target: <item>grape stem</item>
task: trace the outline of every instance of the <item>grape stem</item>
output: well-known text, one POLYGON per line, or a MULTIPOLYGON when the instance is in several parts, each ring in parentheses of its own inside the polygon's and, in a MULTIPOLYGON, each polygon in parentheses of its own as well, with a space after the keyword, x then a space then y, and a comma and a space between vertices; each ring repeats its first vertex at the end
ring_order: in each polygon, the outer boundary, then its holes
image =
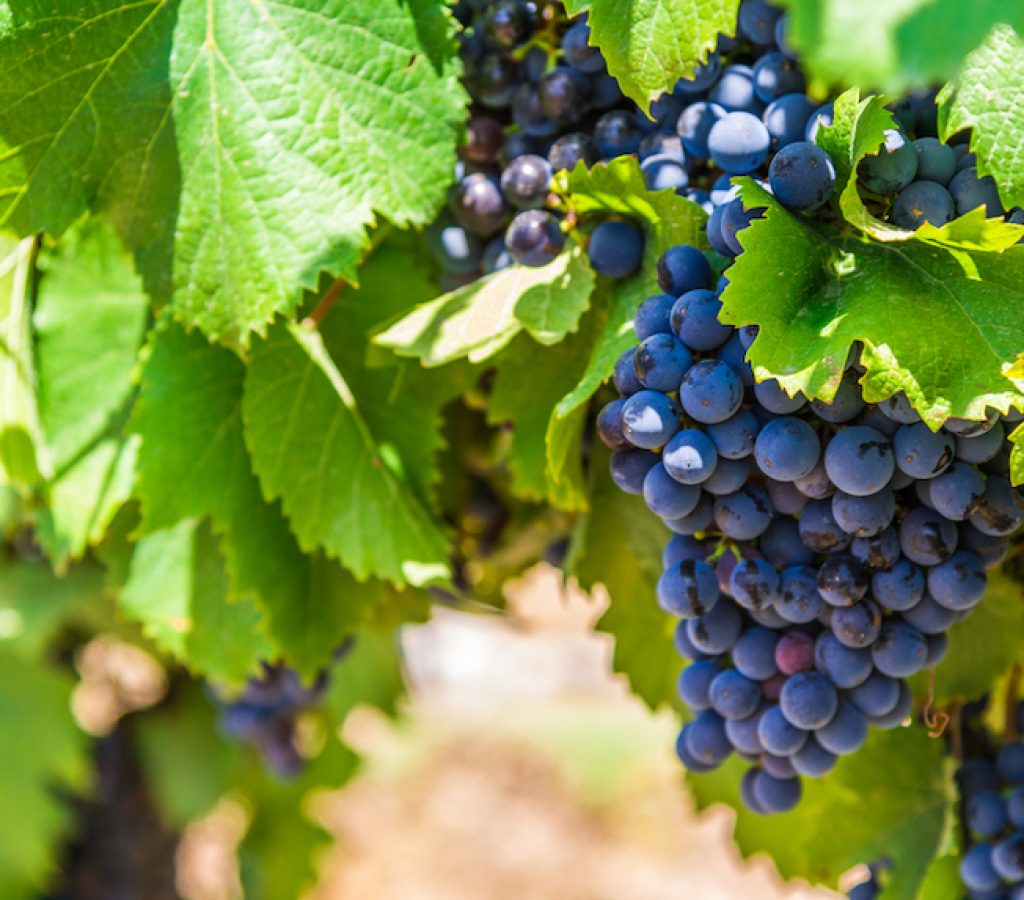
POLYGON ((923 722, 929 730, 928 735, 932 738, 937 738, 941 736, 950 722, 950 715, 943 710, 932 710, 935 699, 935 666, 930 666, 929 671, 929 687, 927 701, 922 713, 923 722))
POLYGON ((330 286, 307 317, 302 320, 302 326, 311 329, 317 329, 330 311, 341 294, 347 282, 344 278, 339 277, 330 286))

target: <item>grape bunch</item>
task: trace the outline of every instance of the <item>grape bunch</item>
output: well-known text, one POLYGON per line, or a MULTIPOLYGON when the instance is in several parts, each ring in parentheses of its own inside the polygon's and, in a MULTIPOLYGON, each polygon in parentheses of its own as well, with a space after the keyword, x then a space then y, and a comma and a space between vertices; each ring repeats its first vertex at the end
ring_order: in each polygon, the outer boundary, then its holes
MULTIPOLYGON (((962 741, 968 752, 955 773, 959 792, 961 829, 965 844, 960 861, 961 880, 970 898, 1007 898, 1017 900, 1024 898, 1024 742, 1016 737, 1017 727, 1002 742, 996 742, 980 718, 986 704, 979 703, 966 705, 962 712, 963 722, 962 741)), ((1019 725, 1022 711, 1019 705, 1014 712, 1019 725)))
POLYGON ((923 423, 902 392, 876 405, 864 402, 857 354, 852 352, 832 404, 788 396, 775 380, 755 381, 746 354, 757 335, 757 326, 735 329, 719 321, 724 276, 713 291, 707 258, 693 246, 668 249, 657 265, 661 293, 642 302, 633 322, 639 344, 620 356, 612 376, 620 397, 600 410, 597 433, 611 449, 611 476, 622 491, 640 495, 674 535, 665 547, 656 600, 664 611, 678 618, 676 648, 691 661, 679 677, 679 695, 695 715, 678 736, 678 755, 691 771, 709 771, 734 752, 753 764, 742 783, 743 800, 758 813, 780 812, 795 806, 801 794, 800 776, 819 777, 864 743, 869 726, 894 728, 910 715, 913 697, 905 679, 943 659, 947 629, 970 614, 986 592, 987 570, 1006 554, 1007 537, 1024 520, 1024 501, 1009 481, 1006 423, 1023 417, 992 412, 983 422, 951 419, 936 432, 923 423))
POLYGON ((259 751, 266 765, 280 777, 295 777, 303 769, 303 759, 295 743, 296 722, 302 711, 314 706, 323 698, 328 686, 327 671, 321 672, 311 686, 306 686, 295 671, 281 665, 264 663, 261 677, 249 679, 241 694, 230 699, 218 699, 221 724, 225 732, 233 737, 254 745, 259 751))

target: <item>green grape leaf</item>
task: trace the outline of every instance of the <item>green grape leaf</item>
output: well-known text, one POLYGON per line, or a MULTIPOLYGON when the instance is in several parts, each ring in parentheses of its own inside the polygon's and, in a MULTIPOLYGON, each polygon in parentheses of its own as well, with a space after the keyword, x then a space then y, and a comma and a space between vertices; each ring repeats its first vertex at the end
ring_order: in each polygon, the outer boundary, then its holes
POLYGON ((674 622, 659 609, 656 602, 656 584, 661 572, 661 550, 672 536, 646 507, 641 498, 624 493, 615 486, 608 471, 609 452, 602 447, 594 454, 589 512, 580 521, 572 540, 568 566, 569 572, 587 591, 602 584, 609 594, 610 605, 596 626, 614 638, 613 669, 627 678, 633 692, 653 710, 666 705, 678 706, 675 685, 683 662, 674 650, 673 638, 674 622))
POLYGON ((148 535, 137 543, 128 579, 121 596, 121 607, 125 614, 141 623, 145 632, 162 650, 180 661, 193 671, 227 685, 239 685, 258 671, 260 661, 275 657, 275 650, 262 632, 261 613, 250 600, 229 601, 228 576, 215 539, 207 527, 192 520, 185 520, 174 527, 148 535))
POLYGON ((0 225, 26 235, 42 230, 58 237, 89 208, 108 212, 132 241, 142 243, 173 224, 178 186, 168 73, 172 39, 179 3, 160 0, 126 3, 115 0, 84 0, 71 8, 60 0, 29 0, 6 7, 0 30, 0 88, 5 99, 0 117, 0 225))
POLYGON ((113 231, 95 220, 66 234, 57 246, 44 248, 38 261, 42 274, 33 318, 39 378, 39 411, 56 469, 72 465, 79 454, 106 430, 114 416, 120 412, 132 390, 131 378, 146 325, 148 302, 131 261, 113 231))
MULTIPOLYGON (((960 857, 955 851, 935 858, 930 865, 920 886, 917 900, 962 900, 963 894, 963 889, 959 871, 960 857)), ((888 895, 882 894, 883 900, 888 895)))
POLYGON ((436 457, 445 444, 442 432, 442 408, 465 391, 471 384, 469 367, 465 363, 426 370, 415 360, 401 359, 370 344, 370 337, 385 321, 434 296, 437 284, 416 256, 418 240, 409 232, 394 235, 376 248, 360 272, 360 287, 344 291, 329 316, 321 323, 320 333, 334 363, 351 389, 367 425, 380 442, 394 445, 404 464, 405 473, 421 498, 432 505, 440 473, 436 457))
POLYGON ((393 445, 381 442, 368 426, 346 381, 330 358, 318 333, 281 323, 256 345, 246 376, 243 410, 246 440, 265 495, 280 500, 303 550, 321 547, 362 579, 372 574, 399 584, 421 585, 449 578, 448 540, 442 527, 410 487, 401 459, 393 445))
POLYGON ((46 486, 48 506, 40 511, 35 536, 57 568, 64 568, 69 560, 81 558, 87 548, 100 542, 117 512, 131 497, 135 472, 137 439, 108 436, 101 439, 76 458, 46 486))
POLYGON ((33 662, 0 649, 0 720, 5 724, 0 739, 0 790, 9 813, 0 817, 0 895, 15 900, 39 896, 57 870, 60 840, 73 824, 73 809, 60 795, 59 790, 85 790, 90 772, 89 742, 73 721, 70 706, 71 681, 65 674, 56 672, 41 660, 33 662))
POLYGON ((1024 248, 993 252, 942 247, 919 241, 879 244, 843 236, 788 213, 766 192, 747 178, 740 189, 746 205, 767 208, 767 214, 744 231, 744 252, 733 264, 723 296, 723 320, 735 325, 758 323, 760 332, 747 354, 758 378, 777 378, 787 391, 832 400, 854 340, 863 343, 860 360, 866 371, 861 380, 866 400, 878 401, 902 389, 925 421, 935 428, 950 416, 981 419, 987 406, 1004 412, 1024 396, 1001 372, 1016 358, 1024 325, 1024 248))
POLYGON ((151 343, 133 426, 141 440, 137 492, 142 502, 143 532, 165 529, 185 519, 209 517, 222 535, 233 597, 251 596, 265 613, 264 625, 272 640, 303 676, 312 677, 327 662, 363 611, 360 597, 380 591, 371 584, 359 585, 327 559, 304 556, 278 507, 264 501, 245 446, 241 412, 245 367, 232 352, 207 342, 199 333, 187 334, 176 324, 164 323, 151 343))
POLYGON ((779 0, 787 10, 787 40, 798 52, 815 88, 821 90, 836 84, 855 85, 895 92, 943 81, 955 75, 965 54, 976 47, 995 23, 1012 21, 1019 26, 1024 23, 1020 10, 999 0, 976 0, 968 5, 956 0, 862 0, 854 5, 840 0, 779 0))
MULTIPOLYGON (((1024 589, 1019 582, 996 571, 990 571, 988 589, 984 598, 966 620, 955 625, 948 633, 949 644, 946 656, 936 669, 934 687, 934 699, 941 704, 951 700, 974 700, 991 690, 993 685, 1024 653, 1024 616, 1020 613, 1024 599, 1024 589), (985 649, 984 654, 977 651, 982 645, 985 649)), ((922 674, 916 678, 915 693, 923 696, 929 693, 928 675, 922 674)))
POLYGON ((646 111, 659 96, 672 91, 678 79, 691 76, 698 65, 704 62, 715 47, 720 33, 731 36, 735 34, 739 0, 635 0, 626 4, 615 0, 566 0, 566 8, 571 16, 589 9, 588 20, 592 31, 591 42, 601 49, 611 75, 616 78, 623 92, 646 111))
POLYGON ((354 281, 376 210, 398 225, 427 223, 443 199, 451 178, 457 128, 464 114, 465 96, 456 78, 455 45, 438 25, 448 14, 437 0, 289 0, 271 6, 184 2, 178 16, 172 61, 175 131, 183 167, 174 261, 174 307, 177 317, 215 339, 246 344, 252 331, 262 336, 275 313, 291 313, 322 269, 354 281))
POLYGON ((77 566, 62 576, 56 576, 45 560, 29 562, 9 558, 0 553, 0 654, 17 654, 33 659, 41 659, 51 640, 65 624, 100 601, 103 593, 103 571, 94 565, 77 566))
POLYGON ((859 163, 864 157, 878 152, 884 140, 886 131, 897 127, 892 113, 884 107, 885 97, 873 96, 860 100, 858 91, 854 87, 836 100, 833 125, 819 129, 816 140, 830 155, 836 166, 839 208, 845 220, 876 240, 888 242, 918 240, 937 245, 989 251, 1001 251, 1015 246, 1024 236, 1024 226, 1009 223, 1000 218, 986 219, 984 207, 980 206, 940 227, 926 223, 911 232, 875 217, 862 200, 855 175, 859 163))
POLYGON ((595 278, 583 248, 574 245, 545 266, 533 268, 517 265, 500 270, 421 305, 379 334, 374 341, 400 355, 418 357, 424 366, 439 366, 464 357, 476 364, 488 359, 507 345, 525 328, 541 343, 556 343, 577 328, 580 317, 588 307, 595 278))
POLYGON ((552 410, 561 397, 577 383, 585 364, 585 353, 590 341, 589 328, 584 326, 579 333, 553 347, 543 348, 523 334, 494 359, 496 373, 487 411, 488 422, 495 425, 510 424, 512 429, 507 450, 512 492, 523 499, 540 502, 548 501, 563 508, 578 509, 585 507, 586 493, 576 472, 563 478, 564 466, 549 469, 549 456, 552 452, 561 460, 573 459, 579 461, 579 440, 574 437, 582 432, 582 423, 573 418, 557 420, 552 415, 552 410), (569 446, 574 445, 578 453, 573 458, 569 446), (558 429, 556 433, 548 434, 552 425, 558 429))
POLYGON ((1024 483, 1024 422, 1010 433, 1009 438, 1011 444, 1010 465, 1010 476, 1012 484, 1017 485, 1024 483))
POLYGON ((637 161, 631 157, 619 157, 607 164, 599 164, 588 170, 581 163, 571 173, 561 172, 555 177, 555 187, 572 216, 585 219, 611 214, 623 216, 642 226, 646 238, 642 269, 636 274, 607 286, 607 301, 595 307, 594 338, 586 369, 575 387, 562 398, 556 407, 556 416, 565 418, 586 402, 609 376, 618 357, 635 342, 632 319, 639 304, 647 297, 660 292, 656 276, 656 261, 667 248, 679 244, 706 245, 703 229, 707 216, 700 207, 668 190, 647 192, 637 161))
POLYGON ((739 782, 748 765, 735 757, 714 773, 687 776, 690 787, 700 806, 723 801, 736 809, 735 841, 744 855, 768 852, 784 878, 800 877, 832 885, 841 873, 854 866, 886 856, 895 862, 888 881, 886 898, 916 900, 918 887, 942 844, 953 799, 943 766, 944 742, 929 738, 924 728, 917 725, 888 731, 871 729, 867 743, 857 753, 842 757, 833 772, 819 779, 803 779, 803 797, 794 811, 764 817, 746 810, 739 797, 739 782))
MULTIPOLYGON (((1019 151, 1024 132, 1024 113, 1019 105, 1021 68, 1024 64, 1024 39, 1008 25, 1000 25, 993 29, 981 46, 967 57, 958 76, 946 85, 938 97, 940 138, 945 139, 964 129, 971 129, 970 150, 976 154, 978 175, 992 175, 1003 203, 1007 208, 1024 204, 1024 158, 1019 151)), ((1024 12, 1015 13, 1016 26, 1024 31, 1024 12)))
POLYGON ((0 475, 15 485, 30 486, 51 473, 52 467, 43 437, 36 396, 36 379, 31 332, 30 282, 37 247, 35 238, 27 238, 18 243, 4 236, 0 241, 0 383, 0 475))

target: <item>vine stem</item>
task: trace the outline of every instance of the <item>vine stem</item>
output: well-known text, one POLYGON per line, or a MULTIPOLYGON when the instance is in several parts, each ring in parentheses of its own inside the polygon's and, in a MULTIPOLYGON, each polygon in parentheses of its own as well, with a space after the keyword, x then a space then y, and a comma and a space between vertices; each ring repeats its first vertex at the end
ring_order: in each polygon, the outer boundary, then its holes
POLYGON ((320 299, 309 315, 302 320, 302 326, 311 329, 317 329, 330 311, 341 294, 347 283, 345 279, 338 277, 320 299))
POLYGON ((1017 709, 1022 671, 1019 663, 1015 663, 1010 670, 1004 702, 1004 726, 1003 743, 1013 742, 1018 736, 1017 723, 1017 709))

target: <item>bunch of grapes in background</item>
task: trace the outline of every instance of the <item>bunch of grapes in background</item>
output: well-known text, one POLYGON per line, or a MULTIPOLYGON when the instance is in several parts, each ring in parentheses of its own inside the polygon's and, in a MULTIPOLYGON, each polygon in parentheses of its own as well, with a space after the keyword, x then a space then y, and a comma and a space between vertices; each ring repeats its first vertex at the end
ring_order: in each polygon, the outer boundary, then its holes
POLYGON ((961 712, 961 732, 959 736, 963 757, 956 775, 960 798, 960 820, 964 847, 960 863, 961 882, 971 898, 1006 898, 1013 900, 1024 898, 1024 743, 1017 736, 1023 719, 1021 706, 1010 704, 1015 720, 1002 741, 997 741, 981 719, 986 707, 983 702, 965 706, 961 712))
POLYGON ((305 685, 295 671, 281 665, 264 663, 262 676, 250 679, 241 693, 230 698, 217 698, 222 728, 228 735, 254 745, 258 750, 266 766, 281 777, 295 777, 303 769, 303 759, 296 744, 296 725, 301 714, 321 701, 327 689, 329 679, 326 671, 320 673, 311 685, 305 685))
POLYGON ((685 766, 698 772, 714 769, 734 751, 752 764, 741 786, 747 806, 763 814, 793 808, 802 792, 799 776, 819 777, 865 742, 869 726, 892 729, 909 716, 913 698, 905 679, 943 659, 947 629, 970 614, 985 592, 988 569, 1004 557, 1008 536, 1024 519, 1024 502, 1009 481, 1005 422, 1022 416, 992 413, 983 421, 952 420, 933 433, 900 393, 877 405, 864 402, 856 353, 852 353, 832 404, 789 396, 771 379, 756 384, 746 354, 757 333, 756 326, 737 330, 718 321, 721 304, 707 259, 697 248, 682 246, 669 249, 657 265, 662 293, 642 303, 633 322, 639 344, 620 357, 613 377, 621 397, 603 408, 596 423, 601 439, 612 449, 611 472, 621 490, 640 495, 674 535, 666 544, 657 600, 663 610, 679 619, 676 646, 691 661, 680 677, 678 693, 695 715, 679 735, 678 753, 685 766))

